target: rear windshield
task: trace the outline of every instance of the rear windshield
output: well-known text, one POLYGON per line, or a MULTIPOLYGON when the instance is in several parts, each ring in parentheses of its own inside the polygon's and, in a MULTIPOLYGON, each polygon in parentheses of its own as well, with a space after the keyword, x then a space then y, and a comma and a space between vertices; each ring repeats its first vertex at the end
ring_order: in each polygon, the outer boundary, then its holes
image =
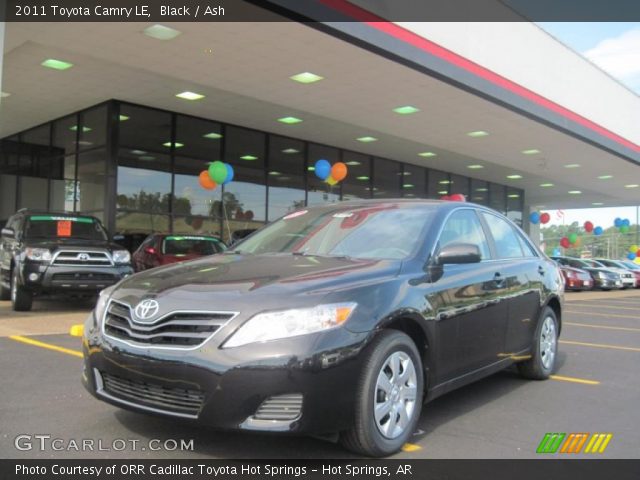
POLYGON ((181 256, 180 255, 211 255, 225 251, 225 245, 218 239, 214 237, 190 236, 171 236, 165 238, 162 243, 162 253, 164 254, 181 256))
POLYGON ((33 215, 27 218, 25 229, 25 238, 32 239, 47 239, 66 238, 103 241, 108 239, 107 234, 102 225, 95 218, 87 217, 57 216, 45 215, 33 215))

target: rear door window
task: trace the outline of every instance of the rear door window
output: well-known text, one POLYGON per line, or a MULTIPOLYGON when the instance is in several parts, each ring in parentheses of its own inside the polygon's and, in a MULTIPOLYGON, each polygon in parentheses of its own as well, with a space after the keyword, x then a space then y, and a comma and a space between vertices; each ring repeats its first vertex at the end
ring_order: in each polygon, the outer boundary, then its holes
POLYGON ((520 241, 513 227, 503 219, 489 213, 481 212, 488 226, 495 243, 497 257, 501 259, 519 258, 524 257, 520 241))

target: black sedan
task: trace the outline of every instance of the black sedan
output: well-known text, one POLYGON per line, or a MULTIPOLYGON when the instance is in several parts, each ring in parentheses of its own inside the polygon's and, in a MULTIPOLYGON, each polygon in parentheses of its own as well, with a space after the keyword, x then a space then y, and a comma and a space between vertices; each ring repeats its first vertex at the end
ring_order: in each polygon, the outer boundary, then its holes
POLYGON ((217 428, 303 434, 338 432, 346 448, 364 455, 383 456, 397 451, 413 435, 423 403, 515 363, 526 378, 545 379, 554 371, 561 323, 562 278, 556 265, 543 255, 513 223, 486 207, 455 202, 384 200, 335 204, 296 211, 267 226, 225 253, 139 273, 104 291, 85 325, 83 384, 98 399, 131 410, 203 423, 217 428))

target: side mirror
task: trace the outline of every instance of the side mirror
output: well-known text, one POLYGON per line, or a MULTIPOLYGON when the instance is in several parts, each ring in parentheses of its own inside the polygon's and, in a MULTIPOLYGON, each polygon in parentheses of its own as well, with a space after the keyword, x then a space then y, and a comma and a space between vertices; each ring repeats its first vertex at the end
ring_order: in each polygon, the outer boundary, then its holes
POLYGON ((436 261, 436 265, 455 264, 460 264, 477 263, 481 261, 481 254, 478 246, 474 244, 464 243, 450 243, 442 248, 438 254, 436 261))
POLYGON ((1 235, 7 237, 11 238, 15 238, 15 233, 14 229, 10 228, 3 228, 1 231, 1 235))
POLYGON ((124 235, 119 235, 117 234, 112 237, 114 242, 115 240, 116 242, 121 241, 125 239, 124 235))

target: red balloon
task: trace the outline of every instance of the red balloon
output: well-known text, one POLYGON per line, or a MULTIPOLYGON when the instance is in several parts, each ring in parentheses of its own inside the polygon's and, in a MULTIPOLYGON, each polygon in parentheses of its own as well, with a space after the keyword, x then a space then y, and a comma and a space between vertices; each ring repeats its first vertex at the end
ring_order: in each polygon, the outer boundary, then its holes
POLYGON ((216 182, 212 181, 206 169, 199 174, 199 182, 200 184, 204 189, 211 190, 215 189, 217 186, 216 182))
POLYGON ((587 233, 591 233, 593 231, 594 227, 593 223, 589 221, 586 221, 584 224, 584 228, 587 233))
POLYGON ((541 224, 545 224, 549 222, 550 220, 550 214, 546 212, 545 212, 540 215, 540 222, 541 224))
POLYGON ((452 199, 447 195, 444 195, 440 197, 440 200, 448 201, 452 199))
POLYGON ((462 194, 452 194, 449 198, 449 200, 453 201, 464 202, 466 201, 466 197, 462 194))
POLYGON ((562 237, 560 241, 560 245, 564 248, 569 248, 570 246, 570 242, 568 238, 566 237, 562 237))

